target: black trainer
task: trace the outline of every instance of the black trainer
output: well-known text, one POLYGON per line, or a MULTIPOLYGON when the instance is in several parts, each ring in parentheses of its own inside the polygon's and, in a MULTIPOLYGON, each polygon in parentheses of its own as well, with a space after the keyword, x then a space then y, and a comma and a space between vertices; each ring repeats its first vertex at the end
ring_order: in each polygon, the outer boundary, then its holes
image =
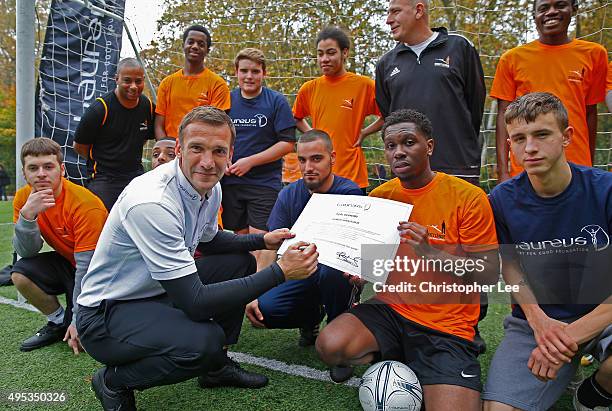
POLYGON ((105 411, 136 411, 136 404, 133 391, 131 390, 117 391, 112 390, 105 385, 104 378, 107 367, 102 368, 97 370, 92 377, 92 389, 105 411))
POLYGON ((320 324, 315 325, 310 327, 301 327, 299 330, 300 336, 297 344, 301 347, 306 347, 314 345, 317 338, 319 334, 320 324))
POLYGON ((342 383, 346 381, 353 375, 354 371, 354 367, 350 366, 335 366, 330 369, 330 378, 336 383, 342 383))
POLYGON ((58 325, 49 321, 47 324, 37 331, 37 333, 23 342, 20 347, 20 350, 26 352, 62 341, 65 335, 67 328, 66 326, 62 324, 58 325))
POLYGON ((266 386, 268 383, 268 378, 264 375, 244 370, 239 364, 228 357, 227 362, 221 369, 207 373, 206 375, 198 377, 198 383, 201 388, 208 388, 224 386, 244 388, 260 388, 266 386))

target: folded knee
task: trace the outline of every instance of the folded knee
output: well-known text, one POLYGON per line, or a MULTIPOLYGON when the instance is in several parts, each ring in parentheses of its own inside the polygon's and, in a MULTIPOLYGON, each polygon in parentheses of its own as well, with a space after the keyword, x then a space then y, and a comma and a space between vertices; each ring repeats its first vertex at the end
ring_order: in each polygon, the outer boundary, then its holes
POLYGON ((240 256, 241 260, 242 258, 243 266, 247 268, 247 275, 254 274, 257 270, 257 260, 251 253, 247 252, 245 253, 241 253, 240 256))
POLYGON ((335 333, 327 327, 320 333, 317 339, 315 345, 319 357, 326 363, 331 365, 342 364, 346 362, 347 356, 346 347, 348 346, 349 342, 345 336, 335 333))
POLYGON ((27 285, 31 282, 30 281, 26 276, 20 273, 16 272, 12 272, 11 275, 11 279, 14 285, 19 288, 27 285))
POLYGON ((597 373, 602 375, 600 376, 605 378, 604 379, 608 381, 612 381, 612 356, 610 356, 607 358, 601 363, 597 373))

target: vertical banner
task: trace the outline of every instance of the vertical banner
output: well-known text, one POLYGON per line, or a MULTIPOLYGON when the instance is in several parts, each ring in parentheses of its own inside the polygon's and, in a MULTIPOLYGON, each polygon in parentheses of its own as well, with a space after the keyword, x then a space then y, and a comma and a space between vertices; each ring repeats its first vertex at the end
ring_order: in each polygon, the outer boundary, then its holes
MULTIPOLYGON (((86 159, 79 158, 72 148, 74 133, 83 113, 96 98, 114 89, 115 85, 114 78, 121 48, 123 24, 120 20, 109 17, 73 1, 53 0, 47 25, 40 64, 37 91, 35 102, 35 137, 50 137, 62 146, 67 173, 72 181, 83 184, 87 178, 86 159)), ((125 0, 91 0, 91 4, 120 16, 124 16, 125 0)))

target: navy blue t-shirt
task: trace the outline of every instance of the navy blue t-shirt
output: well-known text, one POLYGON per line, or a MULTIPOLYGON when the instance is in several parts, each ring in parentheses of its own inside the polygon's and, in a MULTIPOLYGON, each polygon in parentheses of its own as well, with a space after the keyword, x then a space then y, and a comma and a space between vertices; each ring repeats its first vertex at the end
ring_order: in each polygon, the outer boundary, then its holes
MULTIPOLYGON (((268 220, 268 227, 269 231, 281 228, 291 228, 297 220, 312 195, 304 183, 303 179, 299 179, 285 187, 279 194, 268 220)), ((348 179, 334 175, 334 180, 332 186, 325 194, 359 195, 363 195, 362 191, 357 184, 348 179)))
MULTIPOLYGON (((561 320, 574 319, 587 313, 612 294, 612 248, 611 244, 612 226, 612 173, 570 163, 572 178, 568 187, 560 194, 551 198, 543 198, 536 194, 525 172, 493 189, 490 195, 490 200, 495 217, 498 238, 504 259, 512 258, 517 259, 529 285, 542 309, 549 317, 561 320)), ((526 318, 519 305, 514 305, 513 315, 522 318, 526 318)))
MULTIPOLYGON (((284 137, 279 135, 280 131, 295 127, 295 120, 285 96, 264 86, 261 93, 257 97, 250 99, 246 99, 242 96, 239 88, 234 89, 230 94, 231 98, 231 108, 229 114, 235 126, 237 132, 232 159, 233 163, 242 158, 251 156, 267 149, 280 141, 286 141, 295 142, 295 134, 291 133, 292 137, 284 137)), ((254 167, 245 175, 241 177, 235 176, 223 176, 222 185, 237 184, 245 184, 269 187, 277 189, 281 189, 282 159, 273 162, 254 167)))

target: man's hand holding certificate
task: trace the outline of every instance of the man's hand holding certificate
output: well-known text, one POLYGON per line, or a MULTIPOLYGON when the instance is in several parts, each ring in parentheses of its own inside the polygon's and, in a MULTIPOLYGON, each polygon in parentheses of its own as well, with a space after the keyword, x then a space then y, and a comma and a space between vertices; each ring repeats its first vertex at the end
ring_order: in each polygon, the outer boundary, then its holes
POLYGON ((316 244, 319 252, 319 262, 350 274, 362 277, 361 267, 362 263, 362 245, 395 245, 395 247, 385 247, 392 255, 379 257, 390 259, 394 258, 400 239, 397 225, 399 221, 407 221, 412 210, 412 205, 379 198, 348 195, 320 194, 314 193, 291 230, 296 236, 292 239, 285 241, 278 252, 283 253, 288 246, 298 241, 303 241, 316 244))

